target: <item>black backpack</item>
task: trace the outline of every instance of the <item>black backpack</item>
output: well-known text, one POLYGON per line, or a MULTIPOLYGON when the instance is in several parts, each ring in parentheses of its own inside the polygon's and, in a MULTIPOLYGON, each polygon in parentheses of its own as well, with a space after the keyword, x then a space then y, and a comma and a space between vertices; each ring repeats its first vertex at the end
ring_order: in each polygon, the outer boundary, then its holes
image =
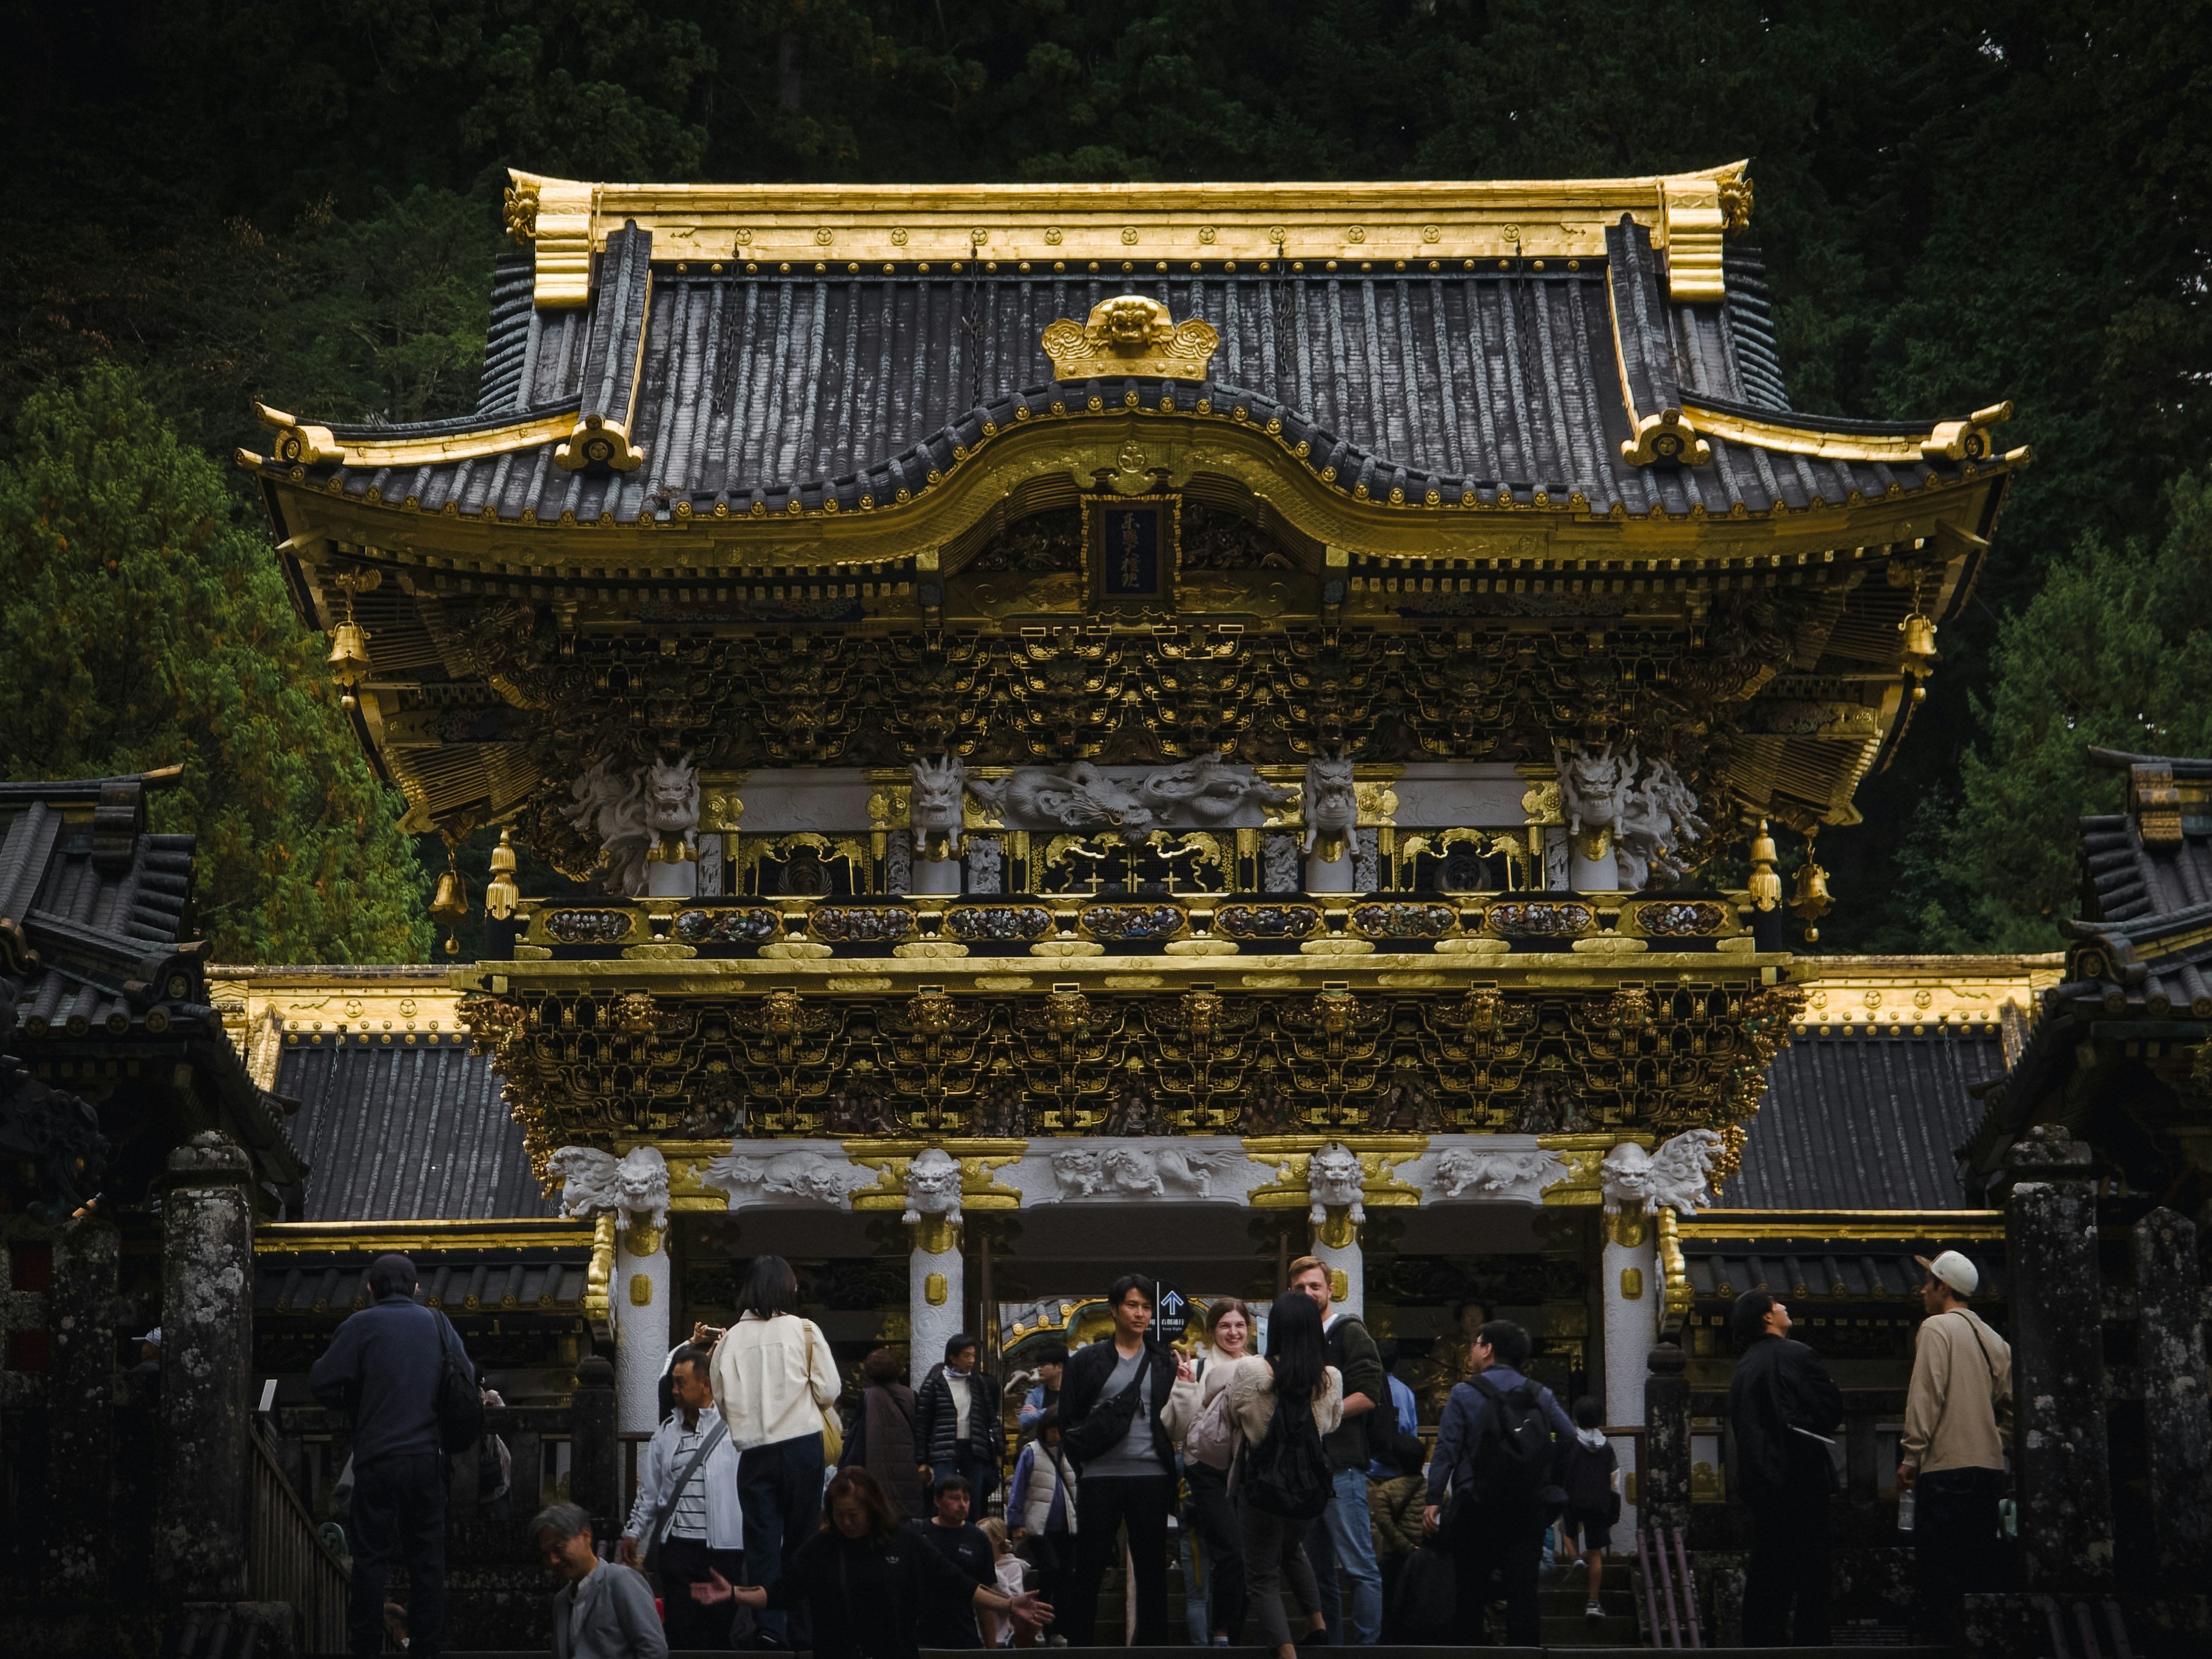
POLYGON ((1525 1379, 1510 1390, 1502 1390, 1479 1375, 1470 1382, 1489 1401, 1491 1410, 1472 1460, 1470 1499, 1479 1505, 1527 1506, 1534 1504, 1549 1480, 1554 1455, 1551 1431, 1540 1407, 1535 1385, 1525 1379))
POLYGON ((1257 1445, 1248 1450, 1240 1481, 1240 1492, 1257 1509, 1281 1518, 1307 1522, 1321 1516, 1333 1495, 1333 1480, 1310 1402, 1285 1402, 1279 1397, 1268 1429, 1257 1445))
POLYGON ((443 1315, 430 1310, 441 1349, 441 1369, 434 1401, 441 1449, 449 1456, 469 1449, 483 1437, 485 1416, 481 1391, 471 1370, 457 1350, 458 1343, 447 1340, 450 1328, 443 1315))

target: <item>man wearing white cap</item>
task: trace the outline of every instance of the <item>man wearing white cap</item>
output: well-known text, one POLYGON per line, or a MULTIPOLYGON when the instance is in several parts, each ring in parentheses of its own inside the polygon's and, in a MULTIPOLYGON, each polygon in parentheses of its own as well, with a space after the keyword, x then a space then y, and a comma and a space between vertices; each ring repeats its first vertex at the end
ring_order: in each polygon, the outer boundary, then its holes
POLYGON ((1915 1531, 1921 1631, 1931 1640, 1946 1640, 1967 1591, 2000 1589, 1996 1547, 2000 1502, 2006 1488, 2005 1444, 2013 1407, 2009 1346, 1966 1305, 1978 1285, 1978 1269, 1964 1254, 1946 1250, 1933 1259, 1916 1258, 1927 1274, 1921 1291, 1927 1317, 1918 1329, 1901 1442, 1897 1486, 1917 1494, 1915 1531))

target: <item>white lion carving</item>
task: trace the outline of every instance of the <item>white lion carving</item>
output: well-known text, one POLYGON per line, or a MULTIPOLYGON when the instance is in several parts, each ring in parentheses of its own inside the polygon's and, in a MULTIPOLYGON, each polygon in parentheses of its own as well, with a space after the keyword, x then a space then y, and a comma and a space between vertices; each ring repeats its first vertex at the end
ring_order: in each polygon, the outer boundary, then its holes
POLYGON ((912 786, 909 796, 909 826, 917 846, 924 846, 931 835, 944 835, 951 852, 957 856, 963 846, 963 793, 967 785, 964 767, 959 757, 949 755, 939 759, 916 758, 911 765, 912 786))
POLYGON ((1100 1190, 1103 1175, 1097 1153, 1088 1150, 1071 1149, 1054 1152, 1049 1158, 1050 1167, 1061 1199, 1093 1196, 1100 1190))
POLYGON ((1330 1142, 1310 1156, 1308 1176, 1310 1222, 1317 1225, 1325 1222, 1328 1208, 1348 1208, 1349 1219, 1357 1224, 1365 1220, 1364 1206, 1364 1173, 1358 1156, 1340 1143, 1330 1142))
POLYGON ((714 1160, 702 1173, 703 1182, 735 1195, 743 1191, 762 1199, 781 1196, 843 1206, 852 1188, 867 1178, 846 1162, 811 1151, 797 1151, 769 1156, 744 1156, 734 1153, 714 1160))
POLYGON ((562 1181, 562 1204, 564 1217, 589 1218, 596 1211, 618 1209, 617 1176, 618 1161, 611 1152, 577 1145, 558 1148, 549 1158, 549 1168, 562 1181))
POLYGON ((549 1165, 562 1180, 562 1202, 564 1215, 573 1218, 588 1217, 600 1211, 618 1211, 631 1226, 643 1220, 656 1229, 665 1227, 670 1207, 668 1173, 665 1158, 657 1148, 640 1146, 619 1159, 599 1149, 573 1146, 558 1149, 549 1160, 549 1165))
POLYGON ((1708 1183, 1711 1165, 1723 1143, 1718 1133, 1707 1128, 1694 1128, 1676 1135, 1650 1153, 1634 1142, 1621 1142, 1608 1153, 1600 1170, 1605 1212, 1614 1214, 1631 1204, 1645 1214, 1654 1214, 1662 1206, 1686 1214, 1711 1201, 1708 1183))
POLYGON ((1446 1150, 1437 1161, 1431 1181, 1440 1198, 1457 1198, 1465 1194, 1539 1197, 1543 1188, 1565 1176, 1567 1167, 1556 1154, 1544 1151, 1479 1151, 1465 1148, 1446 1150))
POLYGON ((1322 838, 1350 838, 1357 830, 1358 812, 1352 763, 1347 759, 1314 758, 1307 763, 1304 781, 1304 852, 1311 855, 1322 838))
POLYGON ((1170 1185, 1188 1191, 1201 1199, 1211 1198, 1213 1179, 1230 1171, 1240 1159, 1238 1153, 1195 1152, 1176 1147, 1115 1146, 1103 1152, 1100 1168, 1105 1181, 1114 1188, 1132 1194, 1165 1198, 1170 1185))
POLYGON ((688 753, 674 762, 656 761, 635 771, 616 772, 604 758, 572 784, 572 804, 565 814, 573 829, 598 839, 607 864, 602 884, 617 896, 635 896, 647 891, 649 855, 662 841, 678 840, 687 854, 696 857, 701 801, 696 774, 688 753))
POLYGON ((905 1178, 908 1205, 902 1221, 908 1225, 919 1223, 925 1215, 941 1216, 956 1224, 962 1220, 962 1173, 959 1163, 940 1148, 932 1147, 925 1150, 909 1162, 905 1178))

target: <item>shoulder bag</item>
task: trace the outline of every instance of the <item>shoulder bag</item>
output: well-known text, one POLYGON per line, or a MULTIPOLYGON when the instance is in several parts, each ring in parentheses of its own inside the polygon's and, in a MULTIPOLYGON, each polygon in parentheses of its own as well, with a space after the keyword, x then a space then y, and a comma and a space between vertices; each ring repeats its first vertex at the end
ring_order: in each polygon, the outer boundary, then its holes
POLYGON ((646 1570, 656 1570, 660 1546, 672 1526, 678 1499, 695 1473, 711 1455, 727 1431, 726 1423, 718 1413, 690 1456, 675 1474, 666 1496, 665 1510, 656 1522, 641 1556, 646 1570))

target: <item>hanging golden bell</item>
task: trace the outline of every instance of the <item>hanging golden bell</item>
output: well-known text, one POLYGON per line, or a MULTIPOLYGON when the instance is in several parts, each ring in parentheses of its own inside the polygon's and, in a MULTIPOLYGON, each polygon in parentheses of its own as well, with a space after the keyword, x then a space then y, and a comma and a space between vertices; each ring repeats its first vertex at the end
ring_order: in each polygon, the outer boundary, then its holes
POLYGON ((449 927, 456 925, 468 915, 470 908, 465 886, 457 869, 450 867, 439 878, 428 909, 433 917, 449 927))
POLYGON ((520 899, 520 890, 513 878, 517 866, 517 856, 512 846, 509 830, 502 829, 499 843, 490 854, 491 879, 485 889, 484 902, 487 916, 502 921, 513 916, 520 899))
POLYGON ((1808 854, 1808 860, 1796 870, 1793 890, 1791 908, 1800 919, 1811 922, 1824 914, 1832 902, 1826 869, 1812 860, 1808 854))
POLYGON ((1907 660, 1908 668, 1917 663, 1933 664, 1940 656, 1936 644, 1936 627, 1931 619, 1917 610, 1900 621, 1898 627, 1903 637, 1903 650, 1907 660))
POLYGON ((1767 820, 1761 819, 1749 850, 1752 866, 1747 890, 1756 909, 1768 912, 1778 908, 1782 897, 1781 878, 1775 867, 1778 852, 1768 828, 1767 820))
POLYGON ((358 624, 349 620, 341 623, 332 633, 332 642, 328 659, 334 682, 343 688, 351 689, 368 676, 371 666, 367 648, 368 635, 358 624))

